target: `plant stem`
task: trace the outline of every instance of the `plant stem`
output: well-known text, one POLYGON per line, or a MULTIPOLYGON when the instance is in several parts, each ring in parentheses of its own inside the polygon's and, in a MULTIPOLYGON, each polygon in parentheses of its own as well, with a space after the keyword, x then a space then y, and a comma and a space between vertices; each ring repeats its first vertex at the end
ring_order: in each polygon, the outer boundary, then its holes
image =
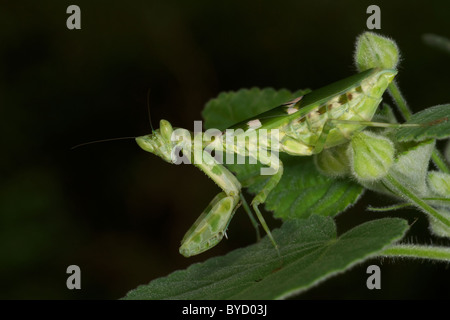
POLYGON ((407 257, 428 259, 444 261, 450 262, 450 248, 446 247, 427 246, 421 245, 407 245, 401 244, 391 246, 381 252, 381 255, 389 257, 407 257))
POLYGON ((414 204, 429 214, 434 218, 448 227, 450 227, 450 221, 444 216, 429 205, 400 183, 392 176, 388 174, 385 179, 396 189, 404 196, 410 200, 414 204))
POLYGON ((439 151, 435 148, 433 151, 432 155, 432 159, 435 164, 441 171, 445 173, 450 174, 450 170, 447 166, 441 155, 439 151))
POLYGON ((386 212, 401 209, 412 205, 409 203, 401 203, 403 204, 399 204, 385 207, 374 207, 370 206, 366 208, 368 211, 377 212, 386 212))
POLYGON ((396 82, 394 81, 389 84, 388 89, 388 90, 397 106, 398 106, 399 110, 405 119, 405 120, 409 120, 412 114, 408 106, 406 101, 402 95, 396 82))

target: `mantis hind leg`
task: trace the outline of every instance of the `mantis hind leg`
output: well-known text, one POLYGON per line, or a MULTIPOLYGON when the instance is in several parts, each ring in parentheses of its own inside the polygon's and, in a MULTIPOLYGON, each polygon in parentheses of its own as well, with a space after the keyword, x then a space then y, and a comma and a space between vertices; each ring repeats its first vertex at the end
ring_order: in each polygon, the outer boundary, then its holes
MULTIPOLYGON (((318 139, 315 144, 313 148, 313 153, 317 154, 323 151, 326 146, 327 138, 331 130, 335 128, 338 128, 339 131, 340 129, 335 124, 359 125, 361 130, 365 127, 389 128, 412 127, 422 126, 421 125, 415 124, 407 124, 387 123, 367 121, 351 120, 331 119, 327 119, 324 124, 322 128, 322 132, 320 134, 318 139)), ((342 136, 346 137, 350 140, 352 136, 346 136, 348 135, 342 132, 342 136)))
POLYGON ((259 205, 264 203, 267 197, 270 193, 276 186, 279 182, 282 176, 283 172, 283 167, 282 163, 278 158, 278 157, 272 154, 270 158, 273 161, 269 163, 273 164, 274 157, 277 157, 274 167, 275 173, 270 177, 268 181, 259 193, 253 198, 251 205, 255 212, 260 223, 276 250, 279 257, 280 257, 280 254, 278 246, 270 231, 270 230, 258 207, 259 205))
POLYGON ((255 228, 257 240, 258 242, 260 239, 260 235, 258 222, 256 220, 245 198, 241 192, 240 198, 241 196, 241 199, 242 205, 248 216, 254 228, 255 228))

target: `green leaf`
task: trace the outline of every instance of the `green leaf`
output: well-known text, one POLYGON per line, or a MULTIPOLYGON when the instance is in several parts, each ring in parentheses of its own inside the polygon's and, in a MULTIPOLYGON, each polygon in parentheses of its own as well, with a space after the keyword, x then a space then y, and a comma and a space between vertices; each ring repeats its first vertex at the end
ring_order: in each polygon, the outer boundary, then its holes
POLYGON ((310 90, 299 90, 293 93, 286 89, 276 90, 272 88, 268 88, 260 89, 255 87, 250 89, 244 89, 234 92, 221 92, 218 97, 209 101, 202 112, 202 115, 205 120, 204 126, 208 129, 215 128, 223 130, 239 122, 247 119, 278 106, 306 93, 310 92, 310 90))
POLYGON ((450 137, 450 104, 444 104, 431 107, 424 110, 413 115, 406 123, 413 124, 424 124, 424 126, 418 127, 403 127, 397 130, 396 137, 399 141, 421 141, 429 139, 442 139, 450 137))
MULTIPOLYGON (((450 238, 450 227, 447 226, 442 223, 435 218, 430 215, 428 215, 429 221, 429 228, 432 233, 438 236, 450 238)), ((450 219, 450 210, 443 208, 439 208, 438 210, 440 214, 447 218, 448 219, 450 219)))
POLYGON ((336 228, 332 219, 314 215, 306 220, 295 219, 284 223, 282 227, 274 231, 273 235, 280 247, 282 263, 267 236, 259 243, 244 248, 235 250, 224 256, 212 258, 202 263, 197 263, 184 270, 176 271, 165 277, 154 280, 147 285, 143 285, 129 292, 124 299, 282 299, 299 293, 338 273, 342 272, 372 256, 376 255, 389 245, 402 238, 408 227, 406 221, 398 218, 387 218, 369 222, 360 225, 340 236, 336 237, 336 228))
MULTIPOLYGON (((270 211, 273 211, 275 217, 284 219, 305 218, 313 214, 325 216, 334 216, 343 211, 349 206, 355 203, 363 192, 363 187, 352 181, 345 179, 336 179, 323 175, 317 170, 312 157, 297 157, 281 154, 280 159, 284 165, 284 172, 282 178, 278 184, 269 195, 265 203, 265 208, 270 211)), ((269 178, 259 174, 258 166, 254 165, 254 169, 249 165, 245 166, 241 165, 232 165, 231 170, 236 173, 239 180, 246 182, 242 185, 247 186, 251 181, 251 184, 248 189, 251 193, 256 194, 261 190, 269 178)))
MULTIPOLYGON (((431 155, 435 145, 434 140, 429 140, 418 143, 414 143, 408 146, 408 148, 399 154, 398 154, 394 164, 390 169, 389 174, 396 179, 404 186, 420 197, 425 197, 430 196, 430 191, 427 182, 427 173, 431 155)), ((386 181, 378 183, 362 183, 365 187, 371 190, 382 192, 386 192, 385 185, 386 181)), ((386 193, 391 194, 391 191, 386 193)))
MULTIPOLYGON (((265 204, 266 209, 275 211, 273 216, 284 219, 290 219, 300 217, 306 218, 313 213, 326 216, 333 216, 341 212, 356 201, 363 192, 363 188, 350 180, 340 180, 327 177, 319 173, 313 161, 313 157, 298 157, 280 154, 280 158, 284 166, 284 174, 278 185, 269 195, 265 204)), ((215 99, 208 102, 203 113, 206 128, 216 127, 222 130, 235 123, 259 114, 307 92, 299 91, 291 93, 287 90, 261 89, 253 88, 249 90, 245 89, 235 92, 222 93, 215 99)), ((225 166, 235 173, 244 187, 248 187, 250 192, 254 194, 258 193, 270 177, 260 175, 261 164, 250 164, 247 156, 245 164, 230 164, 225 166)))
POLYGON ((446 148, 445 146, 444 154, 446 161, 450 163, 450 139, 447 143, 446 148))

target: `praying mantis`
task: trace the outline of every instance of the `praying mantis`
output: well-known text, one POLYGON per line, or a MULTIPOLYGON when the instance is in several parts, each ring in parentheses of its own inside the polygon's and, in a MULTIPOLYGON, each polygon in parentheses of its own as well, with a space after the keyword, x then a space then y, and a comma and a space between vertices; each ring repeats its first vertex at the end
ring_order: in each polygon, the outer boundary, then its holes
MULTIPOLYGON (((213 199, 186 233, 181 242, 179 252, 186 257, 194 256, 208 250, 218 244, 226 234, 228 226, 241 202, 245 200, 242 195, 240 182, 220 161, 207 152, 201 152, 202 161, 193 161, 197 157, 193 141, 201 141, 201 151, 206 148, 220 148, 228 153, 244 156, 250 155, 264 164, 269 164, 271 169, 270 177, 264 187, 252 200, 251 206, 268 237, 278 252, 278 246, 259 209, 270 193, 277 185, 283 174, 283 165, 278 156, 278 151, 297 156, 310 156, 319 153, 323 150, 349 141, 353 134, 369 126, 387 127, 392 124, 371 122, 382 99, 382 95, 397 74, 395 69, 373 69, 364 71, 311 92, 254 117, 241 122, 215 136, 214 139, 203 139, 203 133, 189 131, 185 129, 175 128, 166 120, 160 120, 160 128, 147 135, 137 137, 136 141, 141 148, 160 157, 170 163, 175 163, 177 159, 176 155, 181 147, 183 156, 214 181, 222 191, 213 199), (265 138, 254 140, 248 139, 241 143, 235 144, 236 139, 264 132, 265 138), (267 134, 272 138, 267 140, 267 134)), ((250 215, 254 227, 257 221, 250 215)))

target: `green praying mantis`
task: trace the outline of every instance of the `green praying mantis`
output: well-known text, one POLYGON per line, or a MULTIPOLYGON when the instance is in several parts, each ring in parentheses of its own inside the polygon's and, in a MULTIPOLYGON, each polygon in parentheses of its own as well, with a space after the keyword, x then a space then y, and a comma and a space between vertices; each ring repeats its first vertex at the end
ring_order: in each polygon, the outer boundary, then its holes
MULTIPOLYGON (((225 166, 210 153, 201 151, 207 148, 226 150, 227 154, 251 156, 264 164, 270 165, 270 178, 260 192, 253 198, 251 205, 260 223, 278 252, 278 247, 259 209, 281 178, 283 173, 283 165, 278 156, 278 151, 297 156, 308 156, 320 153, 324 149, 333 147, 349 141, 354 133, 361 131, 368 126, 382 127, 399 126, 394 124, 372 122, 373 117, 382 99, 382 95, 397 74, 395 69, 369 69, 311 92, 256 116, 239 123, 211 138, 203 139, 203 132, 191 132, 185 129, 174 129, 168 121, 160 120, 160 128, 147 135, 136 137, 137 144, 144 150, 160 157, 170 163, 176 163, 180 147, 184 157, 211 178, 222 190, 210 203, 183 237, 179 251, 183 256, 188 257, 199 254, 218 244, 226 234, 228 226, 241 202, 245 200, 242 195, 240 182, 225 166), (265 137, 255 140, 245 138, 252 134, 258 135, 263 132, 265 137), (194 141, 201 141, 200 148, 195 149, 194 141), (195 161, 200 151, 202 161, 195 161), (243 138, 243 143, 235 143, 236 139, 243 138)), ((257 229, 256 220, 250 215, 252 222, 257 229)))

